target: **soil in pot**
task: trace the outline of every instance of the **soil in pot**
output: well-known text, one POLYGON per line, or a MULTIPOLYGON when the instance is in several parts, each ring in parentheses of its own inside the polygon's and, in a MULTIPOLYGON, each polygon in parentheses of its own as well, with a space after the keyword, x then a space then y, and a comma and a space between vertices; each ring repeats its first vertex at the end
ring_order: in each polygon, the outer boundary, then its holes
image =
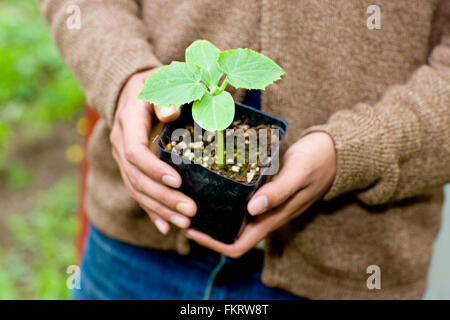
MULTIPOLYGON (((196 137, 198 141, 192 142, 183 140, 178 142, 172 141, 167 141, 163 146, 166 151, 173 152, 183 157, 215 172, 239 182, 246 184, 252 184, 257 181, 263 169, 271 159, 271 143, 278 144, 279 140, 278 127, 269 124, 265 124, 254 126, 247 124, 247 118, 243 121, 239 120, 233 122, 229 129, 225 130, 225 139, 232 135, 234 145, 232 154, 227 154, 225 158, 225 164, 219 167, 216 162, 217 156, 215 146, 216 133, 209 131, 202 131, 203 134, 196 137), (251 138, 255 138, 258 143, 258 148, 265 152, 263 157, 259 157, 260 150, 255 150, 257 161, 250 161, 251 138), (239 138, 236 137, 241 137, 244 143, 244 147, 239 148, 238 144, 239 138), (210 155, 204 156, 207 150, 211 150, 210 155), (260 137, 260 133, 265 131, 264 137, 260 137), (201 151, 195 152, 196 148, 201 151)), ((189 133, 190 137, 194 137, 194 128, 191 124, 184 127, 189 133)))

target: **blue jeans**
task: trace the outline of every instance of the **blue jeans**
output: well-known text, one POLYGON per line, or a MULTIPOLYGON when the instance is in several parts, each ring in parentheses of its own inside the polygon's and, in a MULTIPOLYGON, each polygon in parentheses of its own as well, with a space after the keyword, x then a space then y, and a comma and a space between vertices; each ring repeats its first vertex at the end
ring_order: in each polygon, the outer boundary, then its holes
POLYGON ((193 243, 191 253, 186 256, 180 255, 175 252, 156 250, 132 245, 107 237, 94 228, 90 227, 86 250, 81 270, 81 288, 73 290, 72 299, 157 299, 176 300, 191 299, 195 300, 210 299, 301 299, 281 289, 267 287, 261 281, 261 274, 263 263, 263 254, 261 250, 254 249, 238 259, 232 259, 197 245, 193 243))

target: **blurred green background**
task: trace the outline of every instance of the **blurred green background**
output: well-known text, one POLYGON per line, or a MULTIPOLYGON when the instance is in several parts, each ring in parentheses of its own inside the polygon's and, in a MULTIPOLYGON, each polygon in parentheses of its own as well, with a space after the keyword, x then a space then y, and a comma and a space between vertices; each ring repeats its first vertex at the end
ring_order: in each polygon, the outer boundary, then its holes
MULTIPOLYGON (((77 227, 76 210, 78 191, 78 166, 83 156, 80 152, 83 93, 68 69, 64 65, 49 35, 48 28, 40 15, 36 0, 0 0, 0 299, 67 299, 70 294, 66 284, 68 266, 77 263, 74 243, 77 227)), ((430 275, 430 284, 425 298, 450 299, 450 186, 447 186, 444 223, 436 245, 430 275)))
POLYGON ((78 186, 77 169, 80 156, 75 155, 82 138, 77 134, 76 123, 82 117, 83 94, 75 79, 64 65, 50 37, 48 28, 40 15, 37 0, 0 0, 0 228, 0 299, 62 299, 70 297, 66 284, 66 267, 76 263, 74 240, 77 227, 76 210, 78 186))

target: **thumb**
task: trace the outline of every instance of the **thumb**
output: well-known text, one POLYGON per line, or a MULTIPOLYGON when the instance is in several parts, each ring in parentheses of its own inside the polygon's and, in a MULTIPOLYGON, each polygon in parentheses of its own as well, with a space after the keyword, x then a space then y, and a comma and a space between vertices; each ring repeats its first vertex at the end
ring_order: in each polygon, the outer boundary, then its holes
POLYGON ((178 108, 174 106, 166 107, 162 107, 154 106, 154 108, 155 114, 159 121, 166 123, 174 121, 179 118, 181 112, 181 108, 179 106, 178 108))
POLYGON ((255 216, 263 213, 283 203, 305 185, 305 175, 295 167, 295 161, 290 161, 285 163, 282 169, 276 177, 270 182, 262 186, 252 197, 247 205, 247 209, 250 214, 255 216))

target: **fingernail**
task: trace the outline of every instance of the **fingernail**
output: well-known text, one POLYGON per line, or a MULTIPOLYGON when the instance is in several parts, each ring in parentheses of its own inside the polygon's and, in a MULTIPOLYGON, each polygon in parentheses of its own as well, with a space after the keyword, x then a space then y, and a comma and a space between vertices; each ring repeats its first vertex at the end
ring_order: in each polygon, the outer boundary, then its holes
POLYGON ((179 185, 179 180, 176 178, 170 175, 164 175, 162 178, 162 182, 166 185, 170 187, 177 188, 179 185))
POLYGON ((177 226, 183 229, 188 227, 190 223, 189 219, 178 215, 172 215, 170 219, 171 222, 177 226))
POLYGON ((195 213, 195 208, 191 203, 187 202, 178 202, 176 206, 176 210, 181 213, 188 216, 194 216, 196 212, 195 213))
POLYGON ((155 223, 156 226, 161 233, 165 235, 169 230, 169 226, 164 222, 160 220, 156 220, 155 223))
POLYGON ((172 106, 170 107, 164 107, 160 108, 159 113, 160 117, 166 118, 171 116, 176 112, 176 108, 172 106))
POLYGON ((266 211, 268 206, 268 201, 266 196, 262 195, 263 196, 259 196, 255 199, 251 201, 250 202, 248 205, 248 210, 251 215, 257 215, 262 213, 266 211))

